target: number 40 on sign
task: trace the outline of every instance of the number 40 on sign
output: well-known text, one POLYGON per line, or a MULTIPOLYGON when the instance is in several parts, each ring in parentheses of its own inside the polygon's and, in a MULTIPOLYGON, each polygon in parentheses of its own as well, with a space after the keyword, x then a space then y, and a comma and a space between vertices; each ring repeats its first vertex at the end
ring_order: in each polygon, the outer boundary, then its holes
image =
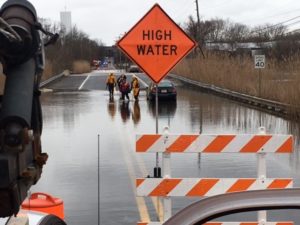
POLYGON ((255 68, 258 69, 265 68, 265 55, 255 55, 255 68))

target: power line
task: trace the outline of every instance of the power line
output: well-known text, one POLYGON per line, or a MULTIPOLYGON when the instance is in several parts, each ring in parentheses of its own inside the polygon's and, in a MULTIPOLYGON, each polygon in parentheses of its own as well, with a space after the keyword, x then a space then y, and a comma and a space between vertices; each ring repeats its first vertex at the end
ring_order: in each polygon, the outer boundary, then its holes
POLYGON ((273 16, 263 17, 266 18, 271 18, 283 15, 290 14, 290 13, 300 11, 300 8, 296 9, 289 11, 278 14, 272 15, 273 16))
POLYGON ((296 21, 292 23, 291 23, 284 26, 288 26, 286 27, 290 26, 300 23, 300 20, 296 21))
POLYGON ((276 27, 280 25, 284 25, 282 24, 289 22, 298 18, 300 18, 300 16, 299 16, 292 18, 288 20, 278 23, 274 25, 269 26, 267 27, 252 31, 251 33, 258 33, 262 31, 270 29, 276 27))
MULTIPOLYGON (((252 21, 257 21, 257 20, 261 21, 263 17, 264 20, 265 20, 269 18, 279 17, 280 16, 293 13, 294 12, 300 11, 300 8, 298 8, 293 10, 287 11, 281 12, 283 11, 276 13, 278 14, 273 14, 268 16, 264 15, 262 15, 262 17, 253 17, 251 21, 254 22, 252 21)), ((240 20, 240 22, 244 23, 249 22, 249 19, 246 20, 245 18, 244 20, 240 20)))

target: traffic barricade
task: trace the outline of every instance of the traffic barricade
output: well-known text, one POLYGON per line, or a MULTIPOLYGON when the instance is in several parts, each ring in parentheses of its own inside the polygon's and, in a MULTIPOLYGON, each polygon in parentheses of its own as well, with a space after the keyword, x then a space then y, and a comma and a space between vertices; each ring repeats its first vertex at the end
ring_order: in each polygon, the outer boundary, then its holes
MULTIPOLYGON (((164 221, 171 217, 171 204, 170 197, 206 197, 233 192, 244 191, 268 189, 284 189, 293 187, 293 178, 266 178, 266 161, 265 157, 266 153, 285 154, 293 153, 293 135, 266 134, 264 128, 260 128, 260 134, 228 134, 224 135, 206 134, 185 134, 175 135, 166 133, 162 134, 144 134, 136 136, 136 153, 162 153, 164 174, 162 178, 136 178, 136 190, 137 196, 158 197, 163 197, 163 200, 170 201, 166 204, 169 209, 164 209, 165 215, 164 221), (228 153, 257 154, 258 161, 257 166, 257 178, 171 178, 170 153, 208 153, 215 154, 228 153)), ((258 213, 258 220, 267 225, 292 225, 294 222, 266 222, 266 214, 263 210, 258 213)), ((254 225, 259 224, 259 222, 210 222, 205 225, 237 225, 241 224, 254 225)), ((139 225, 158 225, 163 223, 157 222, 146 222, 138 222, 139 225)))

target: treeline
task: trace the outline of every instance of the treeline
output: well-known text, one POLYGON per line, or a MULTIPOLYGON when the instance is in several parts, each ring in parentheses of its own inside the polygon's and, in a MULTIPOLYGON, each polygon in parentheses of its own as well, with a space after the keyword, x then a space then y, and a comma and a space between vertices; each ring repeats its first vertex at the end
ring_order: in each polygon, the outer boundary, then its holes
MULTIPOLYGON (((183 28, 200 44, 204 53, 205 59, 200 54, 191 54, 192 57, 186 58, 179 63, 174 69, 173 72, 199 82, 216 86, 241 93, 288 104, 299 107, 300 97, 300 33, 287 33, 287 27, 282 25, 266 25, 253 28, 240 24, 218 19, 207 21, 202 21, 199 27, 194 19, 191 16, 183 28), (259 71, 255 69, 253 56, 250 48, 246 48, 244 52, 234 48, 222 51, 205 49, 206 43, 213 43, 235 45, 239 43, 255 43, 259 46, 264 46, 262 51, 266 56, 266 64, 265 68, 259 71)), ((300 119, 300 110, 289 109, 291 114, 300 119)))
POLYGON ((253 43, 262 44, 268 42, 273 42, 271 45, 272 51, 270 52, 271 49, 268 49, 270 54, 274 55, 275 57, 280 59, 297 54, 299 54, 300 44, 299 42, 300 38, 300 32, 296 33, 288 32, 288 27, 282 24, 267 24, 258 26, 253 28, 243 24, 239 23, 235 23, 230 21, 217 18, 205 21, 200 21, 200 25, 191 15, 183 26, 184 30, 192 37, 203 47, 209 43, 225 43, 229 44, 233 47, 238 43, 253 43))
MULTIPOLYGON (((72 71, 74 67, 74 62, 85 61, 88 65, 92 59, 97 59, 102 56, 104 52, 102 48, 104 48, 104 44, 100 41, 96 40, 91 40, 88 35, 74 26, 71 31, 67 33, 64 29, 61 28, 60 24, 51 22, 50 20, 40 19, 41 22, 45 30, 54 33, 58 33, 60 36, 58 40, 54 45, 50 45, 45 48, 46 62, 46 68, 44 73, 45 77, 56 74, 60 73, 64 70, 68 69, 68 70, 72 71)), ((43 35, 43 39, 47 39, 47 37, 43 35)))

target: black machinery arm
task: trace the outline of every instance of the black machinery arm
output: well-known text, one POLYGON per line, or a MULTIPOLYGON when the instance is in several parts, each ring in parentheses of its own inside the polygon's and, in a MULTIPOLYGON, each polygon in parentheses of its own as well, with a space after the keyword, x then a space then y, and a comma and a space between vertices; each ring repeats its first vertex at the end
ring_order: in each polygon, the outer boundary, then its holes
POLYGON ((40 24, 37 21, 36 11, 32 4, 26 0, 8 0, 1 6, 0 13, 1 21, 8 26, 0 26, 1 30, 0 35, 0 58, 6 78, 4 92, 2 98, 0 116, 0 217, 6 217, 18 213, 20 205, 26 197, 30 187, 38 181, 41 175, 43 166, 48 158, 47 154, 42 153, 40 138, 42 130, 42 115, 39 97, 39 85, 41 76, 44 66, 44 46, 41 40, 38 29, 40 24))

